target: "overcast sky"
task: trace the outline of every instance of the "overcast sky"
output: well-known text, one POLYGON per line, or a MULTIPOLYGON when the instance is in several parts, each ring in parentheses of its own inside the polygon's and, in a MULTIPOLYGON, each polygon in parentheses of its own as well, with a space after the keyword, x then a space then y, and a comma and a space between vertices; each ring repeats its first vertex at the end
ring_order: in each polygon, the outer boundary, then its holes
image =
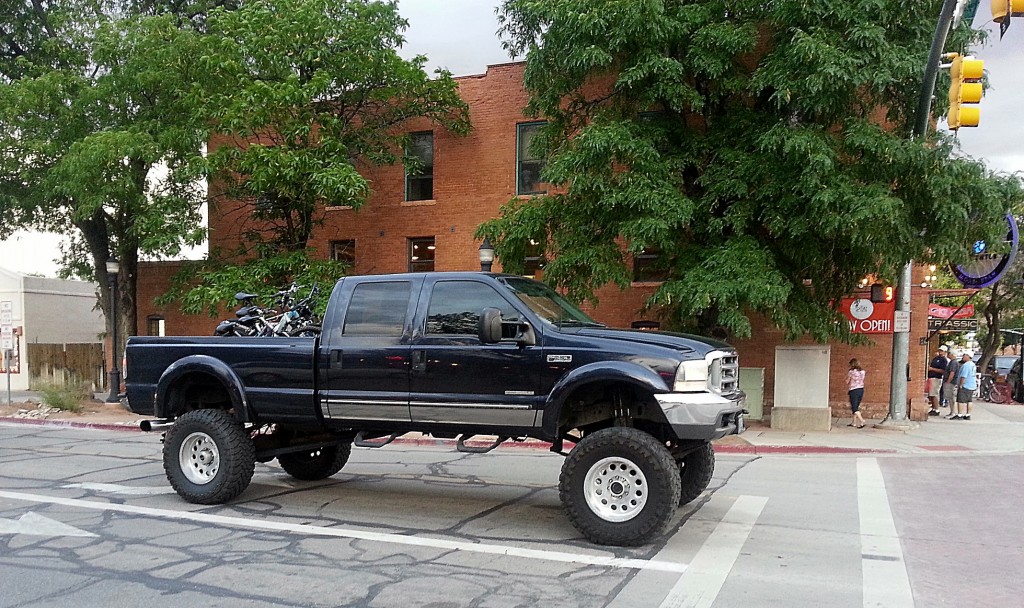
MULTIPOLYGON (((499 2, 492 0, 399 0, 400 13, 411 23, 406 35, 407 43, 402 52, 406 56, 421 54, 428 56, 428 70, 442 66, 458 76, 484 73, 487 65, 512 61, 502 47, 496 33, 498 28, 495 9, 499 2)), ((991 168, 1008 172, 1024 170, 1024 123, 1015 111, 1024 107, 1024 70, 1014 64, 1024 58, 1024 19, 1016 19, 1001 42, 996 30, 985 47, 977 50, 975 56, 984 60, 990 86, 981 105, 980 127, 960 129, 959 138, 966 155, 985 160, 991 168)), ((0 266, 20 272, 56 276, 59 236, 21 233, 0 244, 0 266)), ((991 29, 989 3, 982 3, 976 18, 976 27, 984 22, 991 29)), ((935 95, 946 95, 943 89, 935 95)))

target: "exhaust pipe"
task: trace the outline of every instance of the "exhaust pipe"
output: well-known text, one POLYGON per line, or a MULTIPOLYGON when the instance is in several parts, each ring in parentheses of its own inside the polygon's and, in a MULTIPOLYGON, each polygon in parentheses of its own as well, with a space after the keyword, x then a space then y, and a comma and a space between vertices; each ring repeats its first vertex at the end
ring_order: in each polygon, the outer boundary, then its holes
POLYGON ((161 431, 170 428, 173 424, 174 420, 164 419, 160 419, 156 420, 144 420, 140 422, 140 429, 144 432, 161 431))

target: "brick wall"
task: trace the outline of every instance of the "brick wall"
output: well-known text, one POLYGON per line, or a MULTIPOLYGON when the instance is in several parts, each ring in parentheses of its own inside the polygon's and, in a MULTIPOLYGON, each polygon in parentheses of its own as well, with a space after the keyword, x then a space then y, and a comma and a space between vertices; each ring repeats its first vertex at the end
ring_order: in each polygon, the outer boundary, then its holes
MULTIPOLYGON (((373 191, 369 200, 360 210, 328 206, 324 224, 314 234, 310 245, 323 257, 329 256, 331 240, 356 240, 355 274, 404 272, 408 270, 408 238, 435 237, 435 271, 479 269, 478 252, 480 242, 472 237, 478 224, 499 214, 499 208, 516 195, 516 124, 534 120, 521 114, 528 98, 522 86, 523 63, 490 66, 486 74, 458 78, 460 94, 469 107, 473 131, 463 138, 431 126, 426 120, 410 121, 407 131, 434 131, 434 200, 405 203, 404 169, 401 165, 365 169, 373 191)), ((847 413, 845 379, 848 359, 856 356, 868 373, 863 409, 869 417, 881 417, 887 411, 891 354, 891 336, 878 336, 873 345, 856 348, 834 343, 831 347, 830 399, 836 415, 847 413)), ((166 289, 170 275, 182 266, 178 263, 141 263, 139 271, 139 316, 141 332, 148 314, 164 315, 167 335, 211 335, 218 320, 203 316, 189 317, 171 308, 157 308, 152 300, 166 289)), ((752 339, 735 341, 743 367, 765 367, 766 414, 770 408, 774 387, 774 348, 784 342, 782 333, 762 319, 755 319, 752 339)), ((628 327, 631 321, 653 317, 642 313, 643 302, 655 290, 655 285, 639 284, 624 292, 611 285, 599 291, 600 305, 591 313, 599 320, 613 326, 628 327)), ((211 186, 210 249, 233 250, 250 213, 245 205, 220 198, 216 184, 211 186)), ((925 314, 914 315, 911 354, 912 383, 908 392, 915 405, 915 418, 921 417, 925 349, 917 344, 918 337, 927 335, 925 314)), ((915 289, 913 310, 926 311, 927 294, 915 289)), ((210 147, 233 143, 214 139, 210 147)), ((502 269, 499 259, 493 269, 502 269)))

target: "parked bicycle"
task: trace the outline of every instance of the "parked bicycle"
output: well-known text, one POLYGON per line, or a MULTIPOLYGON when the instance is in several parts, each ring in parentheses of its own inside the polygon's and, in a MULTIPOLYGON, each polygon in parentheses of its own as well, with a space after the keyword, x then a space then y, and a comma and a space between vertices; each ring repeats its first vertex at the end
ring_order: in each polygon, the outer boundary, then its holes
POLYGON ((1011 397, 1011 387, 1006 383, 996 382, 994 376, 987 374, 983 374, 979 386, 979 399, 997 404, 1002 404, 1008 402, 1011 397))
POLYGON ((228 337, 286 336, 291 337, 314 337, 319 335, 321 330, 321 321, 316 313, 316 299, 320 293, 319 286, 314 284, 307 296, 299 301, 295 299, 298 291, 303 287, 293 282, 290 286, 274 294, 276 308, 265 308, 256 304, 257 294, 238 292, 234 298, 242 305, 236 312, 236 318, 222 321, 215 330, 214 335, 228 337))

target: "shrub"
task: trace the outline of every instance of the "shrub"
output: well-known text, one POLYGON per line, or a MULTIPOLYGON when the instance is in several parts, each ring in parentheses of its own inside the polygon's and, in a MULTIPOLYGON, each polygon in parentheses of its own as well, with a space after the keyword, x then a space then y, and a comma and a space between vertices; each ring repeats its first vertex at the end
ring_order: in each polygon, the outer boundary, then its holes
POLYGON ((58 385, 50 383, 39 383, 36 388, 42 395, 43 403, 51 407, 65 411, 76 413, 82 411, 82 402, 92 397, 90 384, 82 382, 72 382, 66 385, 58 385))

